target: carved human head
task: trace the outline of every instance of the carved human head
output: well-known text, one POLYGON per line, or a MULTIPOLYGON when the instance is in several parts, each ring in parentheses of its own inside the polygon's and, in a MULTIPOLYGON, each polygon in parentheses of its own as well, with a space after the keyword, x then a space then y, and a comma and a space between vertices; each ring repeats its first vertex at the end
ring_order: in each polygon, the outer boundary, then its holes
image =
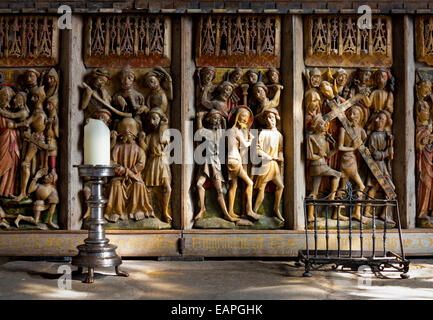
POLYGON ((389 71, 382 69, 378 69, 374 74, 374 79, 378 87, 381 89, 385 88, 386 85, 388 81, 391 77, 391 75, 389 71))
POLYGON ((358 124, 362 123, 364 116, 364 114, 360 106, 355 105, 350 108, 347 113, 347 118, 352 122, 358 124))
POLYGON ((117 127, 118 134, 119 134, 123 143, 132 143, 135 139, 138 134, 138 125, 137 121, 133 118, 123 118, 119 123, 117 127))
POLYGON ((30 92, 30 98, 31 102, 35 105, 42 105, 46 97, 45 91, 43 86, 39 86, 41 87, 33 87, 30 92))
POLYGON ((321 97, 319 93, 315 90, 311 90, 307 92, 305 99, 305 103, 307 112, 311 113, 315 113, 318 110, 320 110, 321 104, 321 97))
POLYGON ((311 87, 316 88, 318 88, 320 85, 322 79, 322 75, 320 70, 317 68, 315 68, 311 71, 310 76, 310 83, 311 87))
POLYGON ((359 68, 358 71, 358 79, 359 79, 361 83, 365 85, 370 80, 372 72, 371 73, 371 68, 365 67, 367 68, 359 68))
POLYGON ((213 129, 220 129, 222 126, 222 115, 219 111, 215 109, 211 109, 206 115, 205 119, 213 129))
POLYGON ((147 115, 150 125, 154 128, 158 128, 163 120, 165 123, 167 120, 166 116, 162 109, 155 107, 150 110, 147 115))
POLYGON ((327 81, 322 81, 320 84, 320 92, 328 99, 333 99, 334 97, 334 92, 331 83, 330 83, 327 81))
POLYGON ((49 88, 56 86, 58 83, 58 75, 57 71, 53 68, 52 67, 46 75, 45 78, 47 84, 49 88))
POLYGON ((92 71, 93 84, 94 88, 99 89, 104 87, 108 81, 109 80, 111 79, 110 74, 105 68, 97 68, 92 71))
POLYGON ((243 75, 243 70, 241 68, 237 68, 230 72, 230 77, 229 75, 230 81, 231 83, 236 84, 240 81, 243 75))
POLYGON ((33 87, 37 85, 37 81, 40 75, 40 74, 37 70, 33 69, 27 69, 25 73, 25 81, 27 86, 29 87, 33 87))
POLYGON ((347 71, 341 68, 337 70, 335 80, 336 78, 336 83, 340 86, 345 86, 347 82, 348 76, 347 71))
POLYGON ((219 92, 221 97, 225 99, 228 99, 231 95, 233 91, 233 84, 227 81, 223 81, 218 87, 218 92, 219 92))
POLYGON ((268 79, 271 84, 278 84, 280 80, 280 75, 279 71, 275 68, 270 68, 267 73, 267 75, 268 79))
POLYGON ((259 72, 257 70, 253 69, 249 69, 246 74, 247 77, 249 82, 251 85, 256 83, 259 79, 259 72))
POLYGON ((280 120, 280 117, 277 109, 275 108, 271 108, 269 109, 268 109, 263 112, 266 124, 267 127, 271 129, 276 127, 276 124, 277 120, 280 120))
POLYGON ((101 108, 95 112, 92 117, 92 118, 103 121, 106 126, 109 128, 112 120, 111 119, 112 115, 110 111, 104 108, 101 108))
POLYGON ((392 120, 390 115, 386 110, 382 110, 376 115, 374 120, 375 126, 375 130, 378 131, 384 131, 385 128, 391 126, 392 124, 392 120))
POLYGON ((12 88, 8 87, 9 86, 5 86, 0 88, 0 106, 4 107, 8 107, 10 106, 10 102, 15 95, 15 93, 12 88))
POLYGON ((261 103, 262 103, 269 99, 267 98, 268 88, 261 82, 257 82, 253 87, 252 91, 253 95, 254 98, 261 103))
POLYGON ((311 122, 311 129, 316 133, 324 133, 327 131, 328 127, 328 123, 324 120, 320 114, 314 116, 311 122))
POLYGON ((209 84, 214 80, 216 75, 216 71, 214 67, 210 66, 207 66, 200 69, 200 76, 201 84, 204 85, 209 84))
POLYGON ((247 128, 248 126, 251 115, 251 112, 246 108, 239 108, 237 112, 235 125, 237 125, 242 128, 247 128))
POLYGON ((160 88, 160 82, 161 76, 158 72, 154 71, 148 71, 144 76, 145 85, 151 89, 152 90, 156 90, 160 88))
POLYGON ((13 102, 14 102, 14 106, 18 108, 25 106, 27 101, 27 94, 24 92, 21 91, 16 94, 16 95, 13 102))
POLYGON ((43 183, 46 184, 55 185, 58 179, 58 176, 55 170, 51 170, 48 174, 45 175, 43 179, 43 183))
POLYGON ((58 104, 58 100, 57 96, 54 95, 47 99, 46 106, 47 111, 51 114, 56 112, 57 110, 58 104))
POLYGON ((430 94, 432 93, 432 83, 428 80, 423 80, 419 82, 418 83, 416 87, 417 90, 418 98, 422 100, 430 94))
POLYGON ((122 88, 127 89, 131 88, 133 85, 135 79, 135 75, 133 70, 128 66, 127 66, 123 68, 120 73, 120 79, 122 87, 122 88))

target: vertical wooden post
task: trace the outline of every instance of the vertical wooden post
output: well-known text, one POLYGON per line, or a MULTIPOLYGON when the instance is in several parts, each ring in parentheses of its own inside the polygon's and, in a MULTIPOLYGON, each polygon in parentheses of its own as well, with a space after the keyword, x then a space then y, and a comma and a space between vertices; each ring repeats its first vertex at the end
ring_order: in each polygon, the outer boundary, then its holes
POLYGON ((173 186, 176 190, 180 190, 179 194, 175 195, 172 200, 174 213, 180 216, 180 221, 174 223, 174 228, 179 229, 187 229, 192 227, 193 209, 192 200, 190 196, 190 188, 193 176, 193 124, 192 120, 195 114, 194 105, 194 77, 195 65, 193 59, 193 20, 191 16, 184 15, 173 18, 173 62, 172 66, 173 82, 178 84, 176 96, 173 105, 173 127, 181 129, 182 135, 182 145, 183 149, 182 158, 182 164, 174 165, 173 186), (179 208, 176 212, 174 205, 178 203, 179 208))
POLYGON ((61 52, 60 57, 61 97, 59 107, 59 113, 61 126, 60 130, 59 157, 59 188, 60 205, 59 218, 62 229, 73 230, 80 230, 82 223, 81 218, 82 210, 81 205, 82 201, 82 197, 80 193, 82 186, 77 169, 72 165, 82 164, 83 157, 82 153, 83 137, 82 138, 83 113, 80 109, 80 100, 81 92, 80 87, 86 70, 83 62, 82 49, 83 41, 83 16, 77 15, 72 15, 72 30, 61 30, 61 52))
POLYGON ((286 228, 298 230, 304 228, 304 221, 303 202, 305 194, 305 174, 304 161, 305 163, 303 138, 304 134, 304 125, 303 98, 304 92, 302 75, 304 70, 303 43, 303 23, 301 15, 287 15, 282 18, 282 40, 281 65, 282 83, 284 87, 282 94, 282 129, 284 136, 285 168, 284 172, 285 176, 284 202, 284 212, 286 220, 286 228))
POLYGON ((395 92, 395 102, 393 119, 394 123, 393 127, 395 138, 394 146, 393 177, 396 187, 396 192, 398 197, 401 219, 402 228, 414 228, 416 217, 416 196, 415 173, 415 147, 414 100, 415 72, 414 45, 414 29, 413 18, 408 15, 397 15, 393 17, 393 73, 396 79, 395 92))

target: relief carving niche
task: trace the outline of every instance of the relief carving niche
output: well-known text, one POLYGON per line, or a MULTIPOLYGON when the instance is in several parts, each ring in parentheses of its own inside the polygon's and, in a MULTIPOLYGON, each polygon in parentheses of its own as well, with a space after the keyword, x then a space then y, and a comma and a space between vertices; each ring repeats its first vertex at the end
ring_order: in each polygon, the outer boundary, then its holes
MULTIPOLYGON (((82 83, 83 90, 80 108, 85 114, 85 124, 91 119, 102 120, 111 132, 111 163, 117 165, 116 176, 109 180, 105 187, 104 193, 108 201, 104 217, 107 221, 105 229, 168 229, 172 227, 171 195, 172 191, 172 174, 166 149, 171 139, 167 134, 170 127, 171 107, 173 96, 173 85, 170 73, 170 19, 162 16, 108 15, 88 18, 86 26, 85 53, 85 65, 92 68, 82 83)), ((90 189, 85 185, 83 192, 85 198, 90 197, 90 189)), ((88 209, 82 216, 85 221, 90 213, 88 209)))
POLYGON ((195 200, 194 213, 194 228, 209 229, 276 229, 283 228, 285 219, 282 205, 284 160, 283 143, 283 135, 280 129, 281 112, 280 99, 283 87, 280 83, 280 20, 278 16, 262 15, 203 15, 197 18, 196 55, 196 116, 194 139, 196 143, 194 156, 195 164, 194 179, 190 190, 195 200))
MULTIPOLYGON (((359 199, 393 199, 397 197, 392 176, 392 161, 394 157, 394 139, 392 122, 394 111, 394 78, 389 68, 392 63, 391 48, 391 19, 382 16, 373 17, 373 29, 365 31, 359 30, 356 25, 356 19, 350 16, 330 16, 311 16, 304 19, 304 26, 308 31, 309 36, 305 41, 306 58, 304 107, 305 119, 307 197, 316 199, 327 197, 331 200, 339 198, 341 190, 351 187, 359 199)), ((372 207, 358 205, 352 213, 353 228, 359 228, 362 214, 363 228, 371 228, 373 214, 379 219, 375 225, 380 229, 386 223, 388 228, 396 225, 391 213, 380 212, 376 212, 372 207)), ((335 207, 323 208, 317 214, 318 228, 325 228, 325 214, 329 217, 329 228, 336 228, 338 218, 342 229, 349 227, 349 213, 335 207)), ((309 229, 314 227, 315 216, 311 205, 307 219, 309 229)))
POLYGON ((62 102, 59 98, 60 77, 59 72, 55 67, 58 61, 58 41, 57 18, 52 16, 0 16, 0 78, 0 227, 10 230, 23 229, 58 229, 59 197, 58 189, 62 186, 58 182, 58 150, 61 127, 58 114, 62 107, 62 102), (15 67, 28 67, 26 69, 15 67))

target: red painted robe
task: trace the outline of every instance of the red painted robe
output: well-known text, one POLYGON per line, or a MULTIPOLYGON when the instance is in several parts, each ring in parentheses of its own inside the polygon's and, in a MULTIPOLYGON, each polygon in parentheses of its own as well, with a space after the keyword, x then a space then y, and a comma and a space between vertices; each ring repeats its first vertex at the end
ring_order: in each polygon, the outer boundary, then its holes
POLYGON ((416 137, 417 159, 417 165, 419 176, 419 180, 417 194, 418 206, 417 211, 419 215, 428 214, 433 208, 433 196, 432 192, 433 172, 433 146, 425 141, 425 139, 430 133, 427 126, 418 126, 416 130, 416 137))
POLYGON ((17 189, 17 176, 19 163, 19 159, 18 132, 16 129, 9 129, 7 125, 10 120, 0 115, 0 196, 5 197, 9 197, 15 193, 17 189))

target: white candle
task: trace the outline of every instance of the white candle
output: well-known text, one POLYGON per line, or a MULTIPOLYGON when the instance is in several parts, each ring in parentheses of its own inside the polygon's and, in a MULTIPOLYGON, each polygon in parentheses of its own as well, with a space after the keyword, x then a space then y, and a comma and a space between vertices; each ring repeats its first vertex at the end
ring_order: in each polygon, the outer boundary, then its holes
POLYGON ((110 132, 109 128, 105 125, 103 121, 94 119, 89 119, 88 123, 84 128, 84 164, 93 165, 110 165, 110 132))

